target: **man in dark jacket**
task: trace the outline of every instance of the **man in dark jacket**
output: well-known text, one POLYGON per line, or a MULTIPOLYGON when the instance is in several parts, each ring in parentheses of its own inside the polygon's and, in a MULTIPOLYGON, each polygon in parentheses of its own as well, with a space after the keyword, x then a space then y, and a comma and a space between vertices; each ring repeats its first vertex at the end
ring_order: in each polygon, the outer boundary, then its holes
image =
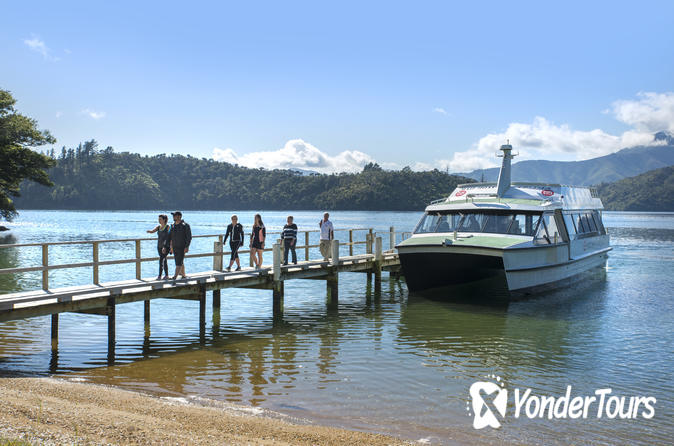
POLYGON ((174 281, 179 275, 186 279, 185 268, 183 262, 185 254, 188 253, 192 237, 190 226, 182 218, 182 214, 179 210, 172 213, 174 224, 172 224, 169 235, 171 252, 174 256, 176 266, 175 273, 173 277, 174 281))

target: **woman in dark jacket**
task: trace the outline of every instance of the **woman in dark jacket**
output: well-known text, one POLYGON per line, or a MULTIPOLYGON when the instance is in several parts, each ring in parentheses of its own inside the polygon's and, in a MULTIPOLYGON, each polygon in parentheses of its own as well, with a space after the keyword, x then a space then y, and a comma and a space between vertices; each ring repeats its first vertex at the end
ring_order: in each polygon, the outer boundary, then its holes
POLYGON ((260 214, 255 214, 254 223, 251 236, 251 244, 250 242, 251 254, 255 264, 255 268, 258 269, 262 267, 262 259, 264 248, 264 244, 266 236, 266 229, 262 221, 260 214))
POLYGON ((170 247, 168 218, 166 214, 161 214, 158 218, 159 225, 153 229, 145 232, 149 233, 153 233, 157 232, 158 236, 158 241, 157 248, 159 256, 159 273, 157 280, 162 280, 162 271, 165 271, 164 280, 168 279, 168 267, 167 258, 170 247))

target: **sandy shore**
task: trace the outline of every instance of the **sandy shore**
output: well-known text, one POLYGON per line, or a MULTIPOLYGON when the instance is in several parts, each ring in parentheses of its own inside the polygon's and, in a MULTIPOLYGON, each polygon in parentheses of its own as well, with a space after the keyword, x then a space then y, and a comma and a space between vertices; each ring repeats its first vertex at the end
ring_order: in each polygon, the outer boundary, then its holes
POLYGON ((172 444, 188 445, 199 444, 293 444, 360 444, 378 445, 405 444, 402 440, 391 437, 320 426, 297 424, 265 415, 251 415, 251 409, 224 404, 208 407, 176 400, 159 398, 108 387, 44 378, 0 378, 0 438, 20 439, 39 444, 172 444))

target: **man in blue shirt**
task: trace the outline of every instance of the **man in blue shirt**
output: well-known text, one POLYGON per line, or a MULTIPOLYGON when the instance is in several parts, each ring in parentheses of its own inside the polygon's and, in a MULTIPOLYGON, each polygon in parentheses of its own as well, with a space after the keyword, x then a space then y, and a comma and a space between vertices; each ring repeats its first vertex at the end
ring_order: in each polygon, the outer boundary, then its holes
POLYGON ((290 250, 292 253, 292 258, 293 264, 297 264, 296 247, 297 237, 297 233, 298 229, 296 224, 293 223, 293 216, 287 216, 287 223, 283 229, 282 237, 284 245, 284 258, 283 265, 288 265, 288 256, 290 250))

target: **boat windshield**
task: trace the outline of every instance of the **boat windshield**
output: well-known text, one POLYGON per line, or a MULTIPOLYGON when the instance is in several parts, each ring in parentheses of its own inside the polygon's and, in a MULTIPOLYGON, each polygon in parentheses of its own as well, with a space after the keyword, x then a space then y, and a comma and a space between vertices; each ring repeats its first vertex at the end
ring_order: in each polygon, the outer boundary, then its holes
POLYGON ((449 212, 430 212, 425 214, 415 229, 414 233, 443 233, 456 231, 461 232, 476 232, 534 236, 542 213, 516 213, 487 211, 483 212, 469 211, 451 211, 449 212))

